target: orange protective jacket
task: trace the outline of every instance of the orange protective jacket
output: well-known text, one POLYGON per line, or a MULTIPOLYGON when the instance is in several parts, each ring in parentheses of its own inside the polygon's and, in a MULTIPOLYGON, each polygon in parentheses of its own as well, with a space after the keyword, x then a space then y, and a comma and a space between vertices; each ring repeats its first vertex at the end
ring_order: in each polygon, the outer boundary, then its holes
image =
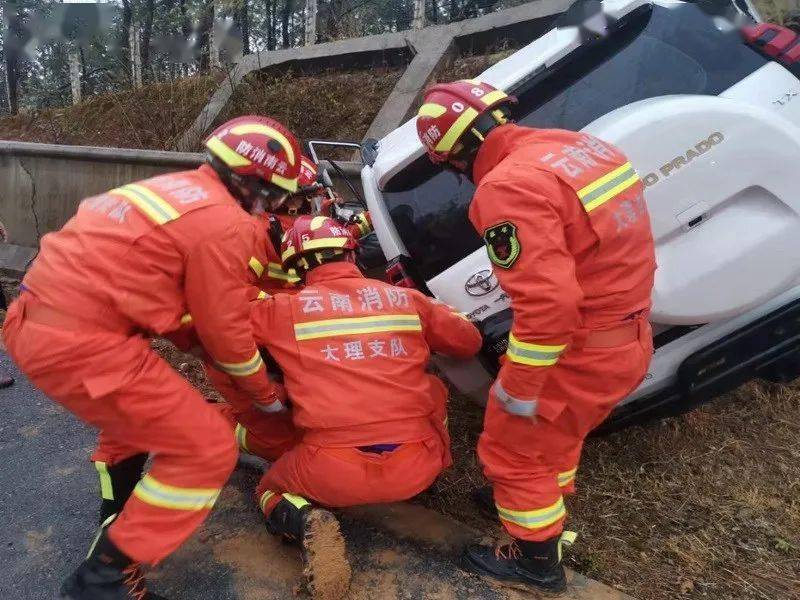
POLYGON ((560 355, 578 336, 589 330, 610 328, 633 316, 646 316, 650 308, 655 265, 653 241, 641 181, 620 150, 587 134, 560 130, 539 130, 506 124, 490 132, 478 153, 473 171, 477 188, 469 212, 470 221, 483 236, 498 280, 511 299, 514 316, 507 355, 497 379, 503 390, 518 400, 535 399, 560 355))
POLYGON ((305 288, 295 295, 281 294, 253 305, 252 317, 257 341, 266 348, 284 371, 284 383, 292 403, 294 424, 305 431, 305 441, 324 447, 351 447, 383 443, 403 443, 423 440, 442 430, 442 407, 436 405, 441 385, 426 369, 431 351, 467 358, 474 355, 481 346, 481 336, 475 327, 461 315, 415 290, 395 287, 380 281, 364 278, 354 264, 342 262, 321 265, 308 273, 305 288))
MULTIPOLYGON (((257 403, 269 403, 271 388, 252 335, 247 298, 248 262, 255 250, 257 233, 255 222, 237 203, 210 167, 203 165, 199 169, 160 176, 123 186, 81 202, 76 215, 60 231, 43 236, 40 253, 22 283, 43 303, 67 315, 92 323, 100 328, 127 333, 138 331, 162 335, 179 329, 183 315, 191 312, 194 326, 205 349, 221 369, 235 378, 236 384, 251 395, 257 403)), ((113 372, 107 376, 109 386, 117 385, 113 372)))

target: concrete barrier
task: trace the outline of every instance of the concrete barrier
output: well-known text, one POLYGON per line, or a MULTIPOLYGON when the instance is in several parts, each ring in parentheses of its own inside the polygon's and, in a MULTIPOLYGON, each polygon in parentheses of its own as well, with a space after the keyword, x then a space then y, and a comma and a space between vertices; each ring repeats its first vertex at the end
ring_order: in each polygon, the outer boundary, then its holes
MULTIPOLYGON (((61 228, 74 213, 81 199, 126 183, 147 178, 165 172, 194 168, 203 162, 203 154, 76 146, 0 141, 0 221, 6 232, 7 243, 34 248, 45 233, 61 228)), ((361 186, 358 177, 360 165, 356 163, 338 163, 354 185, 361 186)), ((348 197, 352 195, 341 180, 331 169, 335 187, 348 197)))

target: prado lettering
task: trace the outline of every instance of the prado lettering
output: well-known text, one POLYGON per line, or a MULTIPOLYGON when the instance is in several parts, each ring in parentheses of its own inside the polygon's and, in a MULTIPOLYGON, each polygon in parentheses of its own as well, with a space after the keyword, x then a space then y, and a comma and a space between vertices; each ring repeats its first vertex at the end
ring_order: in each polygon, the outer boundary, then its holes
POLYGON ((714 132, 706 138, 672 159, 665 164, 656 172, 652 172, 642 177, 645 187, 650 187, 656 184, 663 178, 667 178, 676 171, 692 162, 693 160, 709 151, 715 146, 723 142, 725 138, 721 132, 714 132))

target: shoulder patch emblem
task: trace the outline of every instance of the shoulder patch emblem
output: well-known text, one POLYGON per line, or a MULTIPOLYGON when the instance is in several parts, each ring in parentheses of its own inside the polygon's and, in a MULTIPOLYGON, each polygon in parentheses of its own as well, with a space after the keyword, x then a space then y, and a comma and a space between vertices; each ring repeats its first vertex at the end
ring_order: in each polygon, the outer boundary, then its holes
POLYGON ((490 260, 497 266, 507 269, 512 267, 519 257, 521 252, 521 246, 517 234, 517 229, 515 225, 509 221, 506 221, 488 228, 484 232, 484 239, 490 260))

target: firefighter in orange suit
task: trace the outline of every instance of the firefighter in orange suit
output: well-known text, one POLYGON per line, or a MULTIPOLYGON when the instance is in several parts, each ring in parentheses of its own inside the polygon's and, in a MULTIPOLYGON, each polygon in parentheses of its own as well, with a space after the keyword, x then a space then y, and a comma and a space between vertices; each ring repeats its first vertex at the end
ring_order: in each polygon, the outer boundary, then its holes
POLYGON ((284 236, 282 255, 284 268, 295 268, 306 286, 297 294, 280 294, 253 305, 253 328, 258 344, 266 348, 282 369, 294 424, 302 434, 302 440, 273 463, 257 486, 257 499, 272 533, 303 541, 312 591, 326 588, 330 598, 345 592, 350 575, 336 521, 329 512, 311 507, 309 501, 333 507, 405 500, 425 490, 451 461, 445 424, 447 391, 441 381, 425 371, 432 351, 467 358, 479 350, 482 336, 465 317, 415 291, 364 278, 354 263, 355 242, 346 227, 327 217, 301 216, 284 236), (328 549, 327 556, 339 555, 338 570, 327 564, 320 574, 314 570, 314 541, 321 539, 328 549))
POLYGON ((230 427, 190 384, 151 351, 146 335, 161 335, 177 329, 188 311, 205 350, 260 411, 283 411, 280 395, 270 384, 253 337, 246 291, 248 262, 256 243, 255 223, 248 212, 296 190, 300 159, 299 142, 275 120, 261 117, 240 117, 220 127, 206 140, 208 162, 196 170, 160 176, 120 187, 81 202, 77 213, 60 231, 43 237, 39 255, 23 281, 21 294, 9 310, 3 333, 8 351, 20 367, 42 391, 101 432, 95 457, 107 519, 88 557, 62 586, 62 597, 78 600, 162 598, 146 591, 139 564, 156 564, 175 549, 200 525, 214 504, 235 463, 237 453, 230 427), (150 452, 154 457, 150 471, 142 477, 143 463, 150 452))
POLYGON ((469 210, 470 220, 483 237, 498 280, 511 299, 514 316, 505 359, 490 394, 478 450, 484 472, 493 485, 495 508, 513 542, 494 549, 483 546, 468 547, 464 559, 469 571, 558 593, 566 587, 560 556, 565 513, 563 495, 574 492, 574 480, 584 439, 644 377, 652 352, 652 335, 647 321, 655 266, 653 241, 641 181, 622 151, 588 134, 520 127, 509 122, 510 96, 482 82, 471 80, 437 85, 427 91, 417 119, 418 134, 431 159, 464 173, 478 186, 469 210))

